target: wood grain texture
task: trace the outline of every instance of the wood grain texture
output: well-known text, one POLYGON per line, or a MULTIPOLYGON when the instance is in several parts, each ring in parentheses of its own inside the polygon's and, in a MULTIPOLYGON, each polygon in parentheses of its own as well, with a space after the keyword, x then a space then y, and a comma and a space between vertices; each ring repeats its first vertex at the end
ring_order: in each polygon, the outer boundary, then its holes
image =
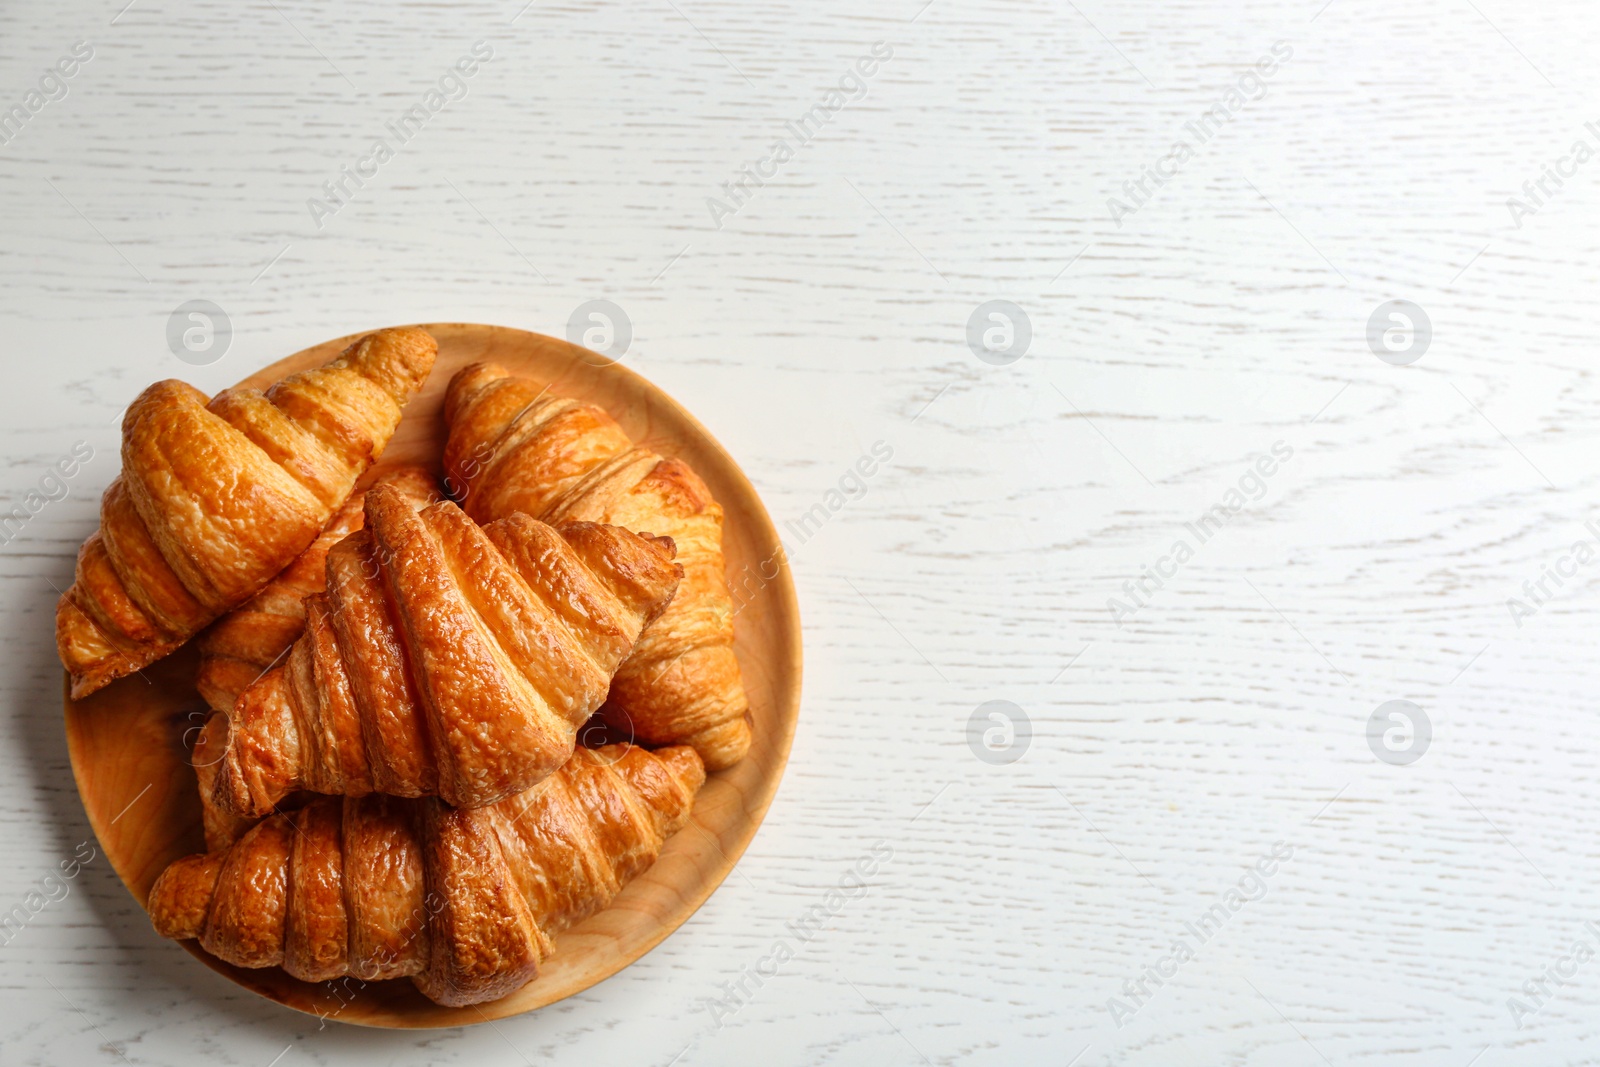
POLYGON ((418 319, 495 322, 557 335, 582 301, 611 298, 635 326, 625 361, 693 410, 740 461, 791 544, 807 642, 806 703, 782 789, 735 873, 678 935, 602 986, 524 1018, 425 1035, 326 1028, 218 982, 149 931, 143 914, 98 860, 0 952, 5 1062, 371 1064, 1068 1064, 1085 1067, 1541 1066, 1597 1062, 1600 974, 1590 963, 1519 1030, 1505 1003, 1581 937, 1599 874, 1593 647, 1600 571, 1587 567, 1518 630, 1505 602, 1562 557, 1597 510, 1593 284, 1600 275, 1600 159, 1585 164, 1519 230, 1505 203, 1586 134, 1600 24, 1579 0, 1045 2, 696 0, 628 5, 572 0, 363 8, 138 1, 126 13, 21 0, 0 12, 0 88, 18 100, 45 64, 88 37, 97 56, 0 156, 0 313, 9 343, 0 410, 8 507, 80 438, 98 457, 0 553, 7 618, 0 815, 14 862, 0 872, 0 902, 17 902, 89 835, 67 767, 46 618, 113 467, 113 416, 150 379, 175 375, 208 389, 338 331, 418 319), (305 203, 481 36, 498 57, 320 231, 305 203), (1119 630, 1105 605, 1279 439, 1296 449, 1267 490, 1119 630), (1155 200, 1114 226, 1105 204, 1280 38, 1295 56, 1155 200), (879 39, 896 51, 855 102, 717 230, 705 205, 879 39), (1280 837, 1297 857, 1120 1031, 1105 1008, 1280 837), (192 369, 168 353, 167 316, 193 297, 217 301, 237 328, 223 360, 192 369), (1397 296, 1428 309, 1433 348, 1408 369, 1378 362, 1363 339, 1370 312, 1397 296), (1393 697, 1422 704, 1435 726, 1431 749, 1409 768, 1376 761, 1364 733, 1374 708, 1393 697), (999 297, 1029 312, 1033 347, 1009 368, 980 363, 963 339, 973 309, 999 297), (1016 764, 985 765, 967 747, 968 718, 992 698, 1025 708, 1034 740, 1016 764), (789 931, 879 839, 895 856, 803 946, 789 931), (879 439, 894 457, 803 543, 789 531, 879 439), (732 1016, 706 1008, 781 938, 799 951, 732 1016))

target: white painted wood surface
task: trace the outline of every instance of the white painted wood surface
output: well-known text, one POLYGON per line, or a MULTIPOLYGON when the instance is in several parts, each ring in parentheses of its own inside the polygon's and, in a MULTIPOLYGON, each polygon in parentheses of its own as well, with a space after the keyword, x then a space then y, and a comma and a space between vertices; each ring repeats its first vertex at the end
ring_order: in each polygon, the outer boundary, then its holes
POLYGON ((24 104, 46 68, 86 40, 92 57, 0 152, 0 321, 5 341, 0 504, 15 506, 78 440, 97 454, 0 552, 7 631, 1 654, 0 911, 25 901, 89 833, 66 767, 50 612, 116 466, 117 412, 149 380, 179 375, 209 390, 324 337, 397 321, 480 320, 557 333, 583 300, 613 299, 634 324, 627 360, 694 410, 744 464, 780 523, 799 520, 879 440, 894 458, 793 554, 808 636, 806 708, 785 785, 740 869, 686 927, 625 974, 555 1008, 495 1025, 421 1035, 326 1027, 232 988, 156 935, 104 862, 92 862, 0 949, 0 1062, 23 1064, 998 1064, 1492 1067, 1600 1063, 1600 959, 1583 962, 1540 1006, 1523 990, 1599 923, 1594 645, 1600 566, 1582 567, 1520 629, 1506 607, 1600 517, 1593 297, 1600 160, 1574 166, 1570 147, 1593 118, 1600 19, 1580 0, 1319 1, 889 0, 874 5, 713 0, 356 5, 16 1, 0 13, 0 108, 24 104), (1119 628, 1106 606, 1279 441, 1294 450, 1264 490, 1119 628), (881 40, 894 57, 719 230, 706 205, 881 40), (480 40, 495 56, 319 230, 307 205, 480 40), (1114 225, 1106 205, 1281 40, 1293 54, 1150 202, 1114 225), (708 1007, 879 840, 894 855, 740 1011, 720 1020, 708 1007), (1119 1028, 1107 1007, 1280 840, 1294 850, 1265 885, 1119 1028), (167 350, 168 314, 192 298, 217 302, 236 331, 223 359, 193 368, 167 350), (1395 297, 1423 306, 1436 335, 1414 366, 1380 362, 1363 337, 1372 310, 1395 297), (1034 338, 1020 362, 991 367, 966 347, 967 317, 992 298, 1025 308, 1034 338), (1415 701, 1432 722, 1432 745, 1409 767, 1375 759, 1365 724, 1391 698, 1415 701), (991 765, 968 748, 968 717, 990 699, 1025 708, 1034 737, 1017 763, 991 765), (1505 201, 1565 156, 1569 175, 1518 228, 1505 201))

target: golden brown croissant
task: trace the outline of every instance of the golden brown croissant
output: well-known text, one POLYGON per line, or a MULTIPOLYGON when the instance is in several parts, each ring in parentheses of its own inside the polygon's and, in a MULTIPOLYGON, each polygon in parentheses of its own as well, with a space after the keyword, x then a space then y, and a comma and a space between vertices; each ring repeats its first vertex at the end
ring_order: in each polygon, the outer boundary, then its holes
POLYGON ((150 891, 148 909, 157 932, 174 939, 198 938, 207 952, 239 967, 281 967, 297 978, 319 982, 347 975, 366 980, 411 976, 423 993, 442 1005, 460 1006, 498 999, 531 981, 552 947, 551 937, 609 904, 623 886, 654 863, 666 839, 686 823, 705 771, 693 748, 673 747, 655 753, 621 743, 596 750, 579 748, 558 773, 533 788, 476 811, 454 810, 433 799, 409 800, 378 796, 316 799, 296 812, 273 814, 228 849, 185 857, 168 866, 150 891))
MULTIPOLYGON (((362 526, 364 494, 356 494, 341 506, 316 540, 300 556, 251 599, 213 624, 197 640, 201 660, 195 683, 201 695, 215 711, 228 711, 241 692, 278 662, 304 630, 305 616, 304 598, 320 592, 325 587, 326 557, 333 545, 362 526)), ((221 810, 212 800, 220 751, 212 752, 202 743, 196 746, 193 760, 199 781, 207 849, 217 850, 236 840, 254 823, 221 810)), ((434 477, 419 466, 400 466, 382 475, 380 483, 396 486, 417 510, 441 499, 434 477)))
POLYGON ((750 745, 749 705, 733 650, 733 608, 725 574, 721 541, 722 511, 701 479, 684 463, 635 446, 620 426, 600 408, 552 395, 531 380, 513 377, 500 365, 478 363, 461 370, 450 383, 445 404, 449 433, 445 456, 448 489, 463 500, 467 514, 484 523, 521 511, 549 522, 577 519, 602 522, 673 537, 685 575, 671 606, 647 629, 617 674, 603 713, 619 730, 650 744, 692 744, 712 771, 729 766, 742 758, 750 745))
POLYGON ((74 585, 59 601, 56 618, 58 652, 72 679, 72 698, 79 698, 166 655, 217 617, 241 604, 303 552, 350 493, 357 477, 377 459, 397 426, 403 406, 420 387, 434 361, 438 345, 425 331, 409 328, 380 331, 362 338, 326 365, 286 377, 265 391, 231 388, 211 399, 185 383, 169 380, 150 386, 130 405, 123 419, 121 474, 103 494, 100 527, 79 552, 74 585))
MULTIPOLYGON (((324 590, 327 553, 337 542, 363 526, 365 493, 351 495, 307 549, 251 599, 210 626, 196 642, 201 656, 195 687, 214 710, 225 711, 231 708, 241 692, 281 658, 303 631, 305 620, 304 598, 324 590)), ((443 498, 432 475, 420 466, 402 466, 383 473, 378 482, 397 487, 418 510, 443 498)))
POLYGON ((570 521, 557 529, 520 514, 479 528, 452 502, 437 503, 417 512, 395 487, 378 483, 365 496, 366 527, 337 543, 327 555, 326 592, 305 599, 306 629, 283 661, 246 689, 229 713, 212 717, 202 739, 207 751, 225 753, 218 762, 213 798, 227 811, 242 816, 261 816, 293 789, 336 794, 439 795, 455 807, 481 807, 530 787, 559 768, 573 751, 577 730, 604 699, 610 680, 642 630, 669 603, 681 575, 670 538, 645 538, 615 526, 570 521))

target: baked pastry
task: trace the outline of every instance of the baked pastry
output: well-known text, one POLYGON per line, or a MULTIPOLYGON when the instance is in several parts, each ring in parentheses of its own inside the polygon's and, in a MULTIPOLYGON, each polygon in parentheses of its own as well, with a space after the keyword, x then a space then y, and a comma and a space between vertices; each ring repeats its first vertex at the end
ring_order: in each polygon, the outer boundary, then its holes
MULTIPOLYGON (((305 629, 304 598, 323 591, 328 551, 346 536, 362 527, 364 516, 364 493, 353 495, 343 504, 309 548, 248 601, 210 626, 196 641, 201 656, 195 685, 213 711, 229 711, 242 691, 278 663, 305 629)), ((224 812, 212 800, 217 764, 223 754, 201 743, 196 746, 193 759, 199 781, 207 849, 216 850, 236 840, 254 822, 224 812)), ((417 510, 441 499, 435 478, 420 466, 400 466, 382 475, 378 483, 395 486, 417 510)))
POLYGON ((123 419, 122 470, 102 497, 100 528, 79 551, 74 584, 58 603, 55 626, 59 655, 71 678, 71 697, 79 699, 173 651, 211 621, 247 600, 302 553, 350 494, 357 478, 378 458, 398 424, 404 404, 418 390, 434 362, 438 344, 424 330, 403 327, 366 335, 325 365, 288 376, 265 391, 234 387, 209 400, 194 387, 170 379, 149 387, 130 405, 123 419))
MULTIPOLYGON (((221 712, 230 709, 240 693, 279 660, 305 628, 304 598, 324 590, 327 554, 334 544, 364 525, 364 492, 350 496, 307 549, 251 599, 209 627, 196 642, 201 657, 195 685, 210 707, 221 712)), ((436 480, 423 467, 407 465, 384 472, 377 482, 397 487, 417 510, 442 499, 436 480)))
POLYGON ((733 650, 733 612, 721 546, 722 510, 689 465, 635 445, 618 423, 598 407, 547 393, 549 389, 489 362, 464 367, 448 385, 445 414, 450 429, 445 454, 446 486, 473 519, 486 523, 521 511, 553 524, 574 519, 601 522, 672 537, 685 575, 671 606, 648 628, 616 675, 602 715, 622 733, 650 744, 692 744, 711 771, 729 766, 745 756, 751 737, 748 701, 733 650))
POLYGON ((556 774, 530 790, 473 811, 453 810, 434 799, 408 800, 380 796, 315 799, 302 809, 268 817, 228 849, 180 858, 163 872, 149 893, 148 909, 157 932, 173 939, 197 938, 207 952, 238 967, 281 966, 292 976, 314 983, 349 975, 366 981, 410 976, 423 993, 441 1005, 460 1006, 495 1000, 527 984, 552 949, 551 937, 607 905, 627 883, 654 863, 666 839, 685 824, 705 772, 693 748, 675 747, 652 753, 625 743, 596 750, 578 749, 556 774))
POLYGON ((259 817, 295 788, 333 794, 437 795, 455 807, 481 807, 528 788, 557 770, 572 753, 578 728, 603 701, 613 674, 646 624, 667 607, 681 576, 670 538, 644 538, 619 527, 577 521, 552 527, 521 514, 479 528, 453 503, 441 502, 416 512, 398 488, 378 483, 365 496, 366 527, 337 543, 327 555, 325 592, 305 599, 306 629, 282 662, 245 689, 229 713, 212 716, 201 739, 209 752, 220 752, 212 799, 238 816, 259 817))

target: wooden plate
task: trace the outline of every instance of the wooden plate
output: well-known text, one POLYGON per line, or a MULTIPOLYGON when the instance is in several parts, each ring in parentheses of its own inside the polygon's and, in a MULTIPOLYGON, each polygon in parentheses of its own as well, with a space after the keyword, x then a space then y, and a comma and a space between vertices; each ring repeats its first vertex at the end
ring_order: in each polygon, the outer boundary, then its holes
MULTIPOLYGON (((371 477, 394 463, 422 463, 439 472, 444 433, 442 406, 446 385, 459 367, 491 359, 518 373, 553 383, 554 391, 598 404, 615 416, 636 440, 690 463, 707 483, 726 513, 725 542, 729 577, 736 590, 736 648, 754 717, 754 744, 743 763, 711 777, 697 799, 691 824, 670 840, 657 864, 627 887, 609 908, 555 939, 556 950, 535 981, 497 1002, 460 1009, 441 1007, 424 998, 408 980, 310 984, 276 969, 246 970, 217 961, 192 942, 183 943, 203 963, 248 989, 295 1009, 346 1022, 385 1027, 453 1027, 527 1012, 587 989, 641 957, 685 921, 723 881, 751 840, 777 789, 797 722, 801 679, 801 636, 794 588, 776 531, 752 485, 705 428, 671 398, 628 369, 561 340, 513 329, 470 324, 424 324, 441 345, 437 364, 371 477)), ((192 685, 197 657, 188 648, 81 701, 64 700, 69 753, 81 797, 105 855, 141 905, 156 877, 173 859, 203 849, 199 802, 186 747, 205 718, 205 706, 192 685)), ((260 386, 330 358, 359 334, 309 348, 248 378, 245 384, 260 386)))

